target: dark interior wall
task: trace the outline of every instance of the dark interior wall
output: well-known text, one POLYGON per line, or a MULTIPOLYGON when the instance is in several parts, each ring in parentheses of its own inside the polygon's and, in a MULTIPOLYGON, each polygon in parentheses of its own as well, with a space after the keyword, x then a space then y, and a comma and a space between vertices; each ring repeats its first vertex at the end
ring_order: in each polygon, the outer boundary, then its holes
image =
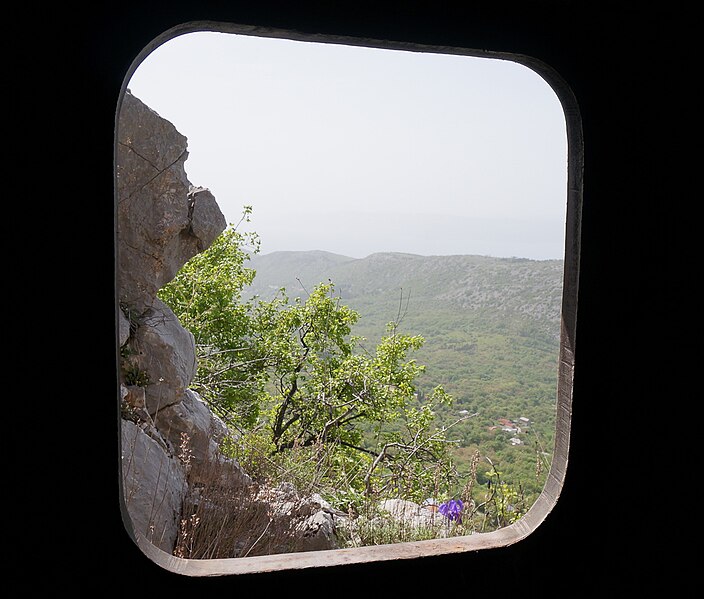
MULTIPOLYGON (((90 122, 84 119, 83 172, 91 173, 90 193, 105 235, 96 239, 97 256, 105 259, 106 292, 100 299, 101 313, 110 327, 112 237, 104 232, 111 227, 113 124, 120 87, 133 59, 151 40, 171 27, 190 21, 211 20, 313 33, 517 53, 540 59, 561 74, 577 98, 584 131, 584 183, 575 385, 570 456, 564 491, 550 517, 527 539, 511 547, 448 557, 231 578, 185 579, 149 564, 123 531, 118 509, 115 470, 116 435, 108 438, 98 471, 101 485, 91 486, 91 507, 77 516, 76 529, 90 531, 89 544, 97 549, 81 557, 84 569, 99 572, 99 584, 141 597, 146 589, 177 589, 182 594, 197 592, 257 593, 262 596, 290 595, 293 591, 328 594, 355 587, 362 597, 384 596, 386 582, 395 596, 454 593, 572 596, 576 590, 651 589, 659 580, 674 586, 686 576, 684 566, 670 560, 679 550, 670 533, 677 525, 668 504, 665 450, 665 429, 679 422, 678 393, 672 381, 677 359, 672 298, 677 288, 672 266, 672 245, 677 236, 672 208, 684 199, 674 191, 677 117, 671 110, 672 90, 682 90, 673 72, 673 35, 684 18, 676 4, 627 7, 617 3, 538 1, 444 2, 262 2, 154 2, 136 6, 121 4, 89 11, 63 31, 79 43, 80 78, 73 89, 91 100, 90 122)), ((109 402, 114 381, 110 335, 99 353, 105 360, 100 381, 104 405, 91 411, 110 427, 116 412, 109 402)), ((68 569, 71 582, 86 581, 68 569)))

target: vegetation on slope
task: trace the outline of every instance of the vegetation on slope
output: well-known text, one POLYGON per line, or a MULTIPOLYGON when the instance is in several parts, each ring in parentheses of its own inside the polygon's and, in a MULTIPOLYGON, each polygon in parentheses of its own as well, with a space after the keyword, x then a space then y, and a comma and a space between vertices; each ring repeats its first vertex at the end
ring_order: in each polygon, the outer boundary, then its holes
MULTIPOLYGON (((424 337, 424 343, 413 356, 426 367, 417 382, 419 397, 439 384, 454 398, 452 406, 442 406, 436 411, 439 424, 448 425, 463 413, 477 414, 452 430, 451 437, 459 442, 454 458, 461 472, 469 471, 471 457, 476 450, 494 463, 503 476, 525 492, 528 504, 532 503, 542 488, 549 466, 554 438, 563 264, 560 260, 539 261, 473 256, 419 256, 407 254, 376 254, 360 260, 323 252, 278 252, 273 254, 252 256, 251 264, 258 274, 246 293, 268 297, 281 287, 304 296, 315 280, 334 280, 342 300, 361 314, 353 332, 369 340, 376 339, 390 319, 398 320, 401 330, 424 337)), ((483 484, 492 469, 485 458, 478 472, 483 484)))
POLYGON ((303 491, 320 493, 338 509, 363 515, 385 498, 459 500, 466 506, 463 519, 457 519, 455 535, 488 530, 511 523, 529 508, 542 488, 549 465, 553 441, 562 263, 469 256, 425 257, 406 254, 375 254, 361 261, 325 252, 293 252, 259 256, 257 235, 240 233, 231 226, 208 250, 192 259, 160 294, 195 337, 200 361, 194 389, 238 432, 224 448, 260 480, 291 480, 303 491))

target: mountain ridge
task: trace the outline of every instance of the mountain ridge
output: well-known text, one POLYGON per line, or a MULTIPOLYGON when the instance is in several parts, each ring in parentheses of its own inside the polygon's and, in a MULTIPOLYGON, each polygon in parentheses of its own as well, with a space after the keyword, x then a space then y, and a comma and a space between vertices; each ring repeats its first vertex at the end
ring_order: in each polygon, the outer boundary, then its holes
POLYGON ((428 309, 429 304, 445 303, 448 308, 467 310, 496 310, 503 313, 512 312, 551 322, 559 334, 559 324, 563 270, 563 260, 537 260, 521 258, 501 258, 477 255, 426 256, 400 252, 377 252, 360 259, 322 250, 301 251, 283 251, 251 255, 248 266, 256 271, 255 281, 245 292, 269 300, 283 287, 290 297, 305 297, 316 284, 332 282, 343 301, 349 301, 353 307, 365 308, 390 304, 395 305, 404 298, 417 303, 418 308, 428 309))

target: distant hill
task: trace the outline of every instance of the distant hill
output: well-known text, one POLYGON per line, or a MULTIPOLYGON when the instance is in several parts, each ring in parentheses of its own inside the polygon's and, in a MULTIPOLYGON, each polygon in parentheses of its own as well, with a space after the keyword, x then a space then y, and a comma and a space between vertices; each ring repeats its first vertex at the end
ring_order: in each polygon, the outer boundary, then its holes
POLYGON ((319 282, 327 281, 328 276, 332 274, 335 268, 346 263, 355 261, 356 259, 324 251, 280 251, 275 253, 251 255, 249 265, 258 272, 250 292, 260 296, 264 299, 271 299, 281 287, 285 287, 290 297, 300 296, 304 298, 306 293, 301 282, 309 289, 319 282))
POLYGON ((290 297, 304 297, 317 283, 332 281, 343 301, 360 310, 370 323, 380 319, 384 323, 396 318, 400 301, 408 302, 408 317, 420 310, 427 311, 446 310, 479 313, 493 322, 498 318, 525 317, 554 339, 558 340, 563 267, 562 260, 537 261, 524 259, 465 255, 443 256, 423 256, 401 253, 378 253, 359 259, 322 251, 291 251, 252 256, 250 264, 258 273, 249 292, 268 300, 283 286, 290 297))
POLYGON ((353 333, 367 338, 362 346, 371 351, 385 331, 385 324, 401 317, 401 332, 425 337, 425 345, 412 357, 428 368, 419 381, 421 395, 441 383, 455 398, 455 406, 439 415, 445 424, 455 420, 459 411, 479 412, 479 416, 454 429, 462 447, 480 447, 483 453, 492 453, 510 476, 512 468, 519 469, 514 475, 526 485, 530 484, 536 445, 550 453, 554 429, 563 270, 562 260, 541 261, 468 255, 424 256, 401 253, 378 253, 359 259, 322 251, 291 251, 252 256, 250 264, 257 272, 254 283, 245 293, 271 299, 282 286, 290 298, 306 296, 317 283, 332 281, 343 303, 360 312, 360 320, 353 333), (513 446, 501 436, 500 421, 528 418, 532 426, 518 435, 525 437, 523 446, 513 446))

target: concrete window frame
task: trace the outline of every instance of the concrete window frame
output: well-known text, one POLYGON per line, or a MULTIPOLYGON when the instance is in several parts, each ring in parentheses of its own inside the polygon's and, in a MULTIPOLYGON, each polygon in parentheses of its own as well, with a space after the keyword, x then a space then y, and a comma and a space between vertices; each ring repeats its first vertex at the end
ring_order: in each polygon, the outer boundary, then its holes
MULTIPOLYGON (((161 550, 146 539, 134 533, 131 526, 126 525, 126 529, 145 556, 167 571, 194 577, 260 573, 410 559, 470 552, 513 545, 526 538, 542 524, 557 503, 565 480, 569 454, 574 374, 580 251, 580 231, 583 194, 583 176, 584 154, 581 117, 576 99, 571 89, 556 71, 542 61, 525 55, 445 46, 436 46, 329 35, 313 35, 272 28, 253 27, 221 22, 195 21, 179 25, 164 32, 147 45, 134 60, 124 78, 120 94, 120 101, 127 90, 127 83, 143 60, 159 46, 180 35, 198 32, 213 32, 386 49, 458 55, 506 60, 528 67, 544 79, 557 95, 564 111, 567 139, 567 186, 565 232, 565 247, 561 312, 555 439, 552 463, 542 492, 527 513, 513 524, 495 531, 459 537, 375 546, 261 556, 200 560, 178 558, 161 550)), ((122 505, 123 519, 127 512, 122 505)))

